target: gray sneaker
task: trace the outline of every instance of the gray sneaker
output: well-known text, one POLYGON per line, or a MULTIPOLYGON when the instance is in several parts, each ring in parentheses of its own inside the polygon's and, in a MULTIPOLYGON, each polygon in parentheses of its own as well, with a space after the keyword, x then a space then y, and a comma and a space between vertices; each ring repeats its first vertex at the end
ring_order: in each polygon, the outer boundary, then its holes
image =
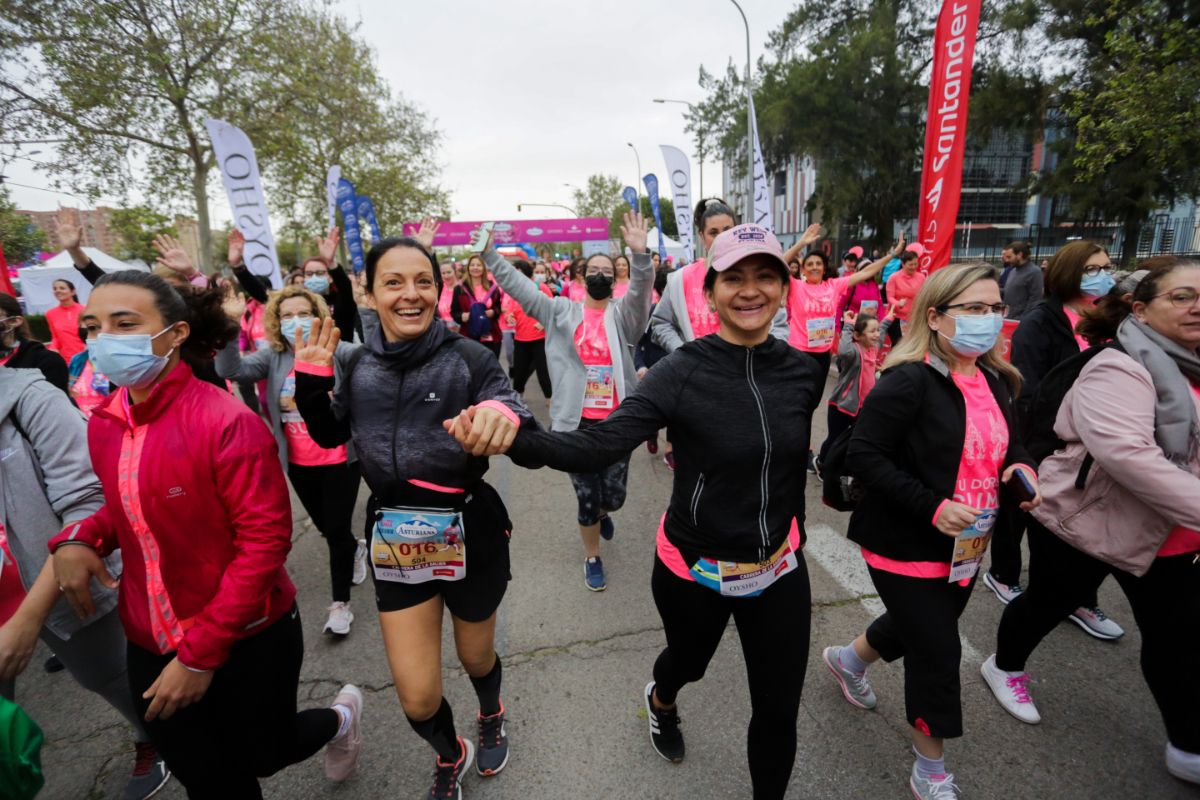
POLYGON ((1112 620, 1098 607, 1081 607, 1067 617, 1090 635, 1098 639, 1109 641, 1114 641, 1121 638, 1125 632, 1122 627, 1112 620))
POLYGON ((949 773, 927 779, 920 776, 914 763, 910 781, 910 788, 916 800, 958 800, 960 796, 958 788, 954 782, 954 775, 949 773))
POLYGON ((839 657, 842 647, 830 646, 823 651, 823 659, 826 665, 838 683, 845 698, 850 704, 863 709, 874 709, 877 703, 877 698, 864 674, 859 674, 845 668, 841 664, 839 657))
POLYGON ((168 782, 171 773, 158 753, 153 744, 146 742, 135 742, 136 756, 135 767, 123 791, 122 800, 145 800, 158 792, 168 782))

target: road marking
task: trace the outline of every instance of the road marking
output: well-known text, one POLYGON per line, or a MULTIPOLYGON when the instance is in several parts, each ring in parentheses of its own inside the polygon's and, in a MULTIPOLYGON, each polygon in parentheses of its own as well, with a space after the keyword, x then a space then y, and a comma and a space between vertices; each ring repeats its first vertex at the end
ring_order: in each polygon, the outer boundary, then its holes
MULTIPOLYGON (((805 527, 808 539, 803 552, 816 560, 840 586, 853 596, 860 598, 860 603, 874 618, 885 612, 885 606, 877 596, 858 545, 848 540, 845 536, 828 525, 819 524, 805 527)), ((984 659, 979 650, 970 643, 960 632, 963 660, 978 668, 984 659)))

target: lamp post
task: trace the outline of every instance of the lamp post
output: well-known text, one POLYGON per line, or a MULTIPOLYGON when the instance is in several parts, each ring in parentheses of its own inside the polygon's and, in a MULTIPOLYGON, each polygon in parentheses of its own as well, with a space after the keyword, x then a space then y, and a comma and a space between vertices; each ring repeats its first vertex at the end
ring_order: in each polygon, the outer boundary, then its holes
POLYGON ((637 165, 637 181, 635 181, 635 189, 639 202, 639 208, 634 210, 640 213, 640 191, 642 175, 642 171, 640 165, 640 156, 635 146, 631 142, 627 142, 627 144, 634 152, 637 165))
POLYGON ((560 204, 534 203, 518 203, 517 206, 518 213, 522 211, 524 206, 545 207, 549 207, 560 208, 566 210, 576 217, 580 216, 576 210, 568 206, 560 204))
POLYGON ((751 55, 750 34, 747 18, 737 0, 731 0, 741 15, 745 26, 747 55, 745 80, 748 104, 747 109, 747 143, 748 147, 747 200, 747 215, 744 221, 749 222, 754 222, 754 197, 753 192, 754 170, 754 149, 753 142, 754 132, 749 120, 749 109, 752 95, 751 72, 751 55))
MULTIPOLYGON (((700 177, 699 186, 700 199, 704 199, 703 184, 703 151, 698 148, 697 153, 699 165, 699 173, 700 177)), ((654 98, 652 102, 661 104, 670 103, 682 104, 688 106, 689 110, 694 112, 695 106, 691 103, 686 101, 661 98, 654 98)))

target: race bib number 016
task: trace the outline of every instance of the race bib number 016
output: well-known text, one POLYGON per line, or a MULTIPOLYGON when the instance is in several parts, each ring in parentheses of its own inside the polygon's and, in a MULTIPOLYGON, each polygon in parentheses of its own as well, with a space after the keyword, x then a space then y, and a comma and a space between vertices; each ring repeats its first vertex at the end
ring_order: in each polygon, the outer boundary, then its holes
POLYGON ((612 365, 587 365, 584 399, 583 408, 597 410, 612 410, 615 406, 615 384, 612 365))
POLYGON ((835 337, 835 321, 833 317, 808 318, 806 326, 809 347, 823 347, 832 345, 835 337))
POLYGON ((377 580, 415 584, 436 580, 458 581, 465 577, 465 532, 460 512, 446 509, 398 508, 381 508, 373 531, 371 553, 374 573, 377 580))
POLYGON ((781 546, 771 557, 764 561, 743 563, 702 558, 691 568, 691 573, 697 582, 726 596, 739 597, 751 597, 760 594, 780 577, 795 569, 798 563, 789 541, 785 540, 781 546))

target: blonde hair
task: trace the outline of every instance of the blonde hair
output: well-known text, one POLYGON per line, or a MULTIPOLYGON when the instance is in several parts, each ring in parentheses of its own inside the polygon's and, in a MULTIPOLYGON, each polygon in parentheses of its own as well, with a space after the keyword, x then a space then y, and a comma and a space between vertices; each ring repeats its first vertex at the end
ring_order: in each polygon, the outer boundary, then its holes
POLYGON ((272 350, 283 353, 288 346, 283 337, 280 324, 280 306, 283 301, 295 297, 302 297, 309 301, 316 321, 320 322, 329 316, 328 306, 322 297, 298 285, 286 285, 281 290, 272 292, 264 309, 263 318, 264 330, 268 338, 268 343, 272 350))
MULTIPOLYGON (((932 273, 923 284, 914 301, 907 331, 896 348, 891 351, 884 364, 885 369, 909 363, 923 363, 928 355, 935 356, 948 365, 953 362, 953 355, 941 336, 928 326, 928 311, 950 303, 977 282, 985 280, 998 281, 997 270, 989 264, 973 263, 946 267, 932 273)), ((1005 342, 999 336, 992 349, 977 358, 977 363, 994 370, 1008 381, 1014 395, 1020 391, 1021 379, 1020 372, 1002 357, 1005 342)))

